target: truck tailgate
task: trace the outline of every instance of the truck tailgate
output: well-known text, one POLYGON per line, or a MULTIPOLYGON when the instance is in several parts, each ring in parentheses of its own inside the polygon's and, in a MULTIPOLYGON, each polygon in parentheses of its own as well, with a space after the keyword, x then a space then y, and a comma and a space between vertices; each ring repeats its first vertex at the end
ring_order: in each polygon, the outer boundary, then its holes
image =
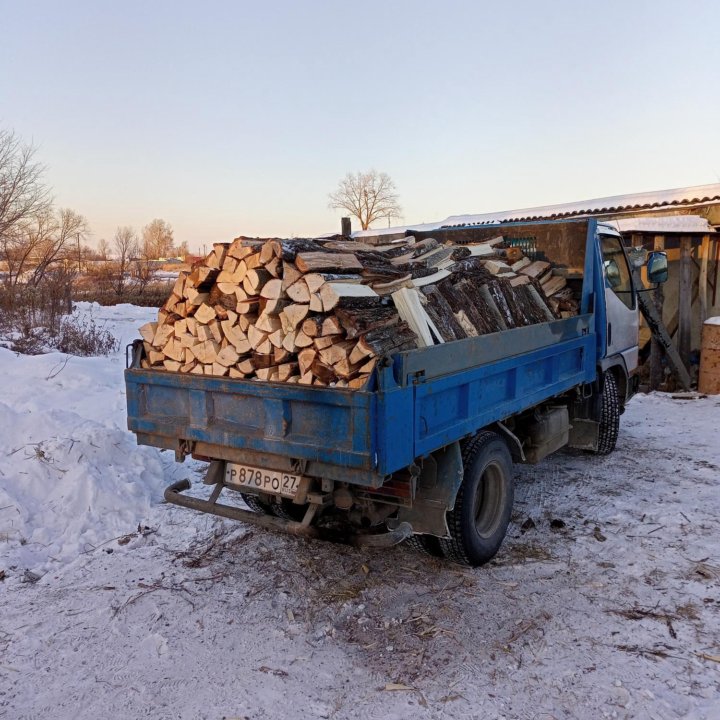
POLYGON ((356 470, 371 471, 376 462, 375 443, 375 394, 364 392, 218 378, 153 370, 144 370, 133 367, 125 371, 128 411, 128 428, 137 434, 139 443, 177 449, 180 441, 200 443, 329 464, 356 470))

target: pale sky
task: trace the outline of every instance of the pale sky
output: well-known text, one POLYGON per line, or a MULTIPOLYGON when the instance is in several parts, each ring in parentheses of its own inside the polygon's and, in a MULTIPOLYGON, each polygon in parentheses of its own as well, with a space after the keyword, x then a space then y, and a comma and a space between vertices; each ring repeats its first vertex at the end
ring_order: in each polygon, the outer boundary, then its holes
POLYGON ((140 228, 157 216, 173 224, 177 241, 187 240, 193 248, 239 235, 314 235, 339 229, 340 212, 327 209, 327 195, 347 172, 375 168, 395 179, 407 223, 439 220, 452 214, 485 212, 720 181, 720 1, 553 2, 294 2, 64 1, 0 0, 0 126, 11 128, 38 147, 58 204, 82 212, 90 222, 94 240, 111 237, 118 224, 140 228))

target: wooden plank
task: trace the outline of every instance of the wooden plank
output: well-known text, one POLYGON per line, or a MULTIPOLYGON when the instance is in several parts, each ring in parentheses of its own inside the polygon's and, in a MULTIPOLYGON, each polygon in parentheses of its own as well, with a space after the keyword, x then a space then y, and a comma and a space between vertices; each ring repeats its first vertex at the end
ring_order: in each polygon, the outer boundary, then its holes
MULTIPOLYGON (((675 368, 679 380, 684 389, 689 390, 691 381, 689 374, 677 350, 673 344, 671 337, 658 312, 653 302, 648 298, 646 293, 641 293, 638 293, 638 301, 640 309, 651 331, 667 355, 668 360, 675 368)), ((641 282, 636 272, 636 283, 639 287, 641 282)))
POLYGON ((528 257, 524 257, 519 260, 511 265, 511 270, 515 272, 519 272, 523 269, 531 265, 531 261, 528 257))
POLYGON ((707 294, 708 282, 708 266, 710 250, 710 235, 704 235, 702 241, 700 252, 699 296, 700 314, 700 321, 701 327, 707 318, 708 310, 707 294))
POLYGON ((417 336, 418 340, 418 347, 426 347, 435 345, 428 322, 429 318, 423 307, 417 290, 411 290, 404 288, 392 294, 392 298, 400 316, 409 326, 417 336))
POLYGON ((488 243, 480 243, 476 244, 469 244, 457 246, 467 248, 470 252, 470 257, 479 257, 491 255, 494 255, 495 253, 493 246, 488 243))
MULTIPOLYGON (((664 371, 663 366, 664 348, 656 333, 651 331, 650 368, 649 380, 650 389, 655 391, 659 389, 664 380, 664 371)), ((658 317, 662 325, 663 307, 664 299, 663 284, 659 283, 653 292, 652 301, 658 317)), ((665 239, 663 235, 659 235, 654 237, 654 250, 659 251, 665 251, 665 239)), ((636 275, 636 280, 639 279, 636 275)))
POLYGON ((692 270, 692 240, 690 236, 682 236, 680 242, 680 274, 678 288, 678 353, 687 370, 690 365, 691 336, 692 270))
POLYGON ((543 261, 536 261, 523 268, 521 268, 519 272, 532 278, 539 278, 550 269, 551 266, 549 262, 543 261))
POLYGON ((565 287, 566 287, 566 281, 564 277, 560 276, 551 276, 542 286, 543 291, 548 298, 565 287))
POLYGON ((484 262, 484 268, 494 275, 500 275, 508 273, 512 273, 511 267, 506 263, 502 261, 498 260, 488 260, 484 262))

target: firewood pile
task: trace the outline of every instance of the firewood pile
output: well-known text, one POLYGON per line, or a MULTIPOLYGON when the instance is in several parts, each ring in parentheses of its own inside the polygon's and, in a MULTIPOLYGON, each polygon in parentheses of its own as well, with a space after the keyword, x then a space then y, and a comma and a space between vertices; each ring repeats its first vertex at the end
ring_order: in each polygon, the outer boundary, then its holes
POLYGON ((271 240, 237 239, 230 244, 218 243, 204 260, 179 275, 169 299, 159 311, 158 320, 139 328, 145 346, 142 367, 176 372, 267 381, 354 388, 365 387, 378 359, 402 351, 542 322, 577 313, 577 304, 562 274, 556 274, 548 261, 532 261, 501 238, 469 245, 441 245, 431 238, 417 242, 411 236, 387 245, 371 245, 337 236, 323 239, 271 240))

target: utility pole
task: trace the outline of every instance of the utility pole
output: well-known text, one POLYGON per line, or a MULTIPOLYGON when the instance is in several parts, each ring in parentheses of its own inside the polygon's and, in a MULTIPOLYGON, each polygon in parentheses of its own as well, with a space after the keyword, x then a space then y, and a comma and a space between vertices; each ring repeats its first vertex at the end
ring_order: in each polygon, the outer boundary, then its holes
POLYGON ((78 231, 77 236, 77 242, 78 264, 78 274, 82 273, 81 272, 81 260, 80 239, 80 234, 78 231))

